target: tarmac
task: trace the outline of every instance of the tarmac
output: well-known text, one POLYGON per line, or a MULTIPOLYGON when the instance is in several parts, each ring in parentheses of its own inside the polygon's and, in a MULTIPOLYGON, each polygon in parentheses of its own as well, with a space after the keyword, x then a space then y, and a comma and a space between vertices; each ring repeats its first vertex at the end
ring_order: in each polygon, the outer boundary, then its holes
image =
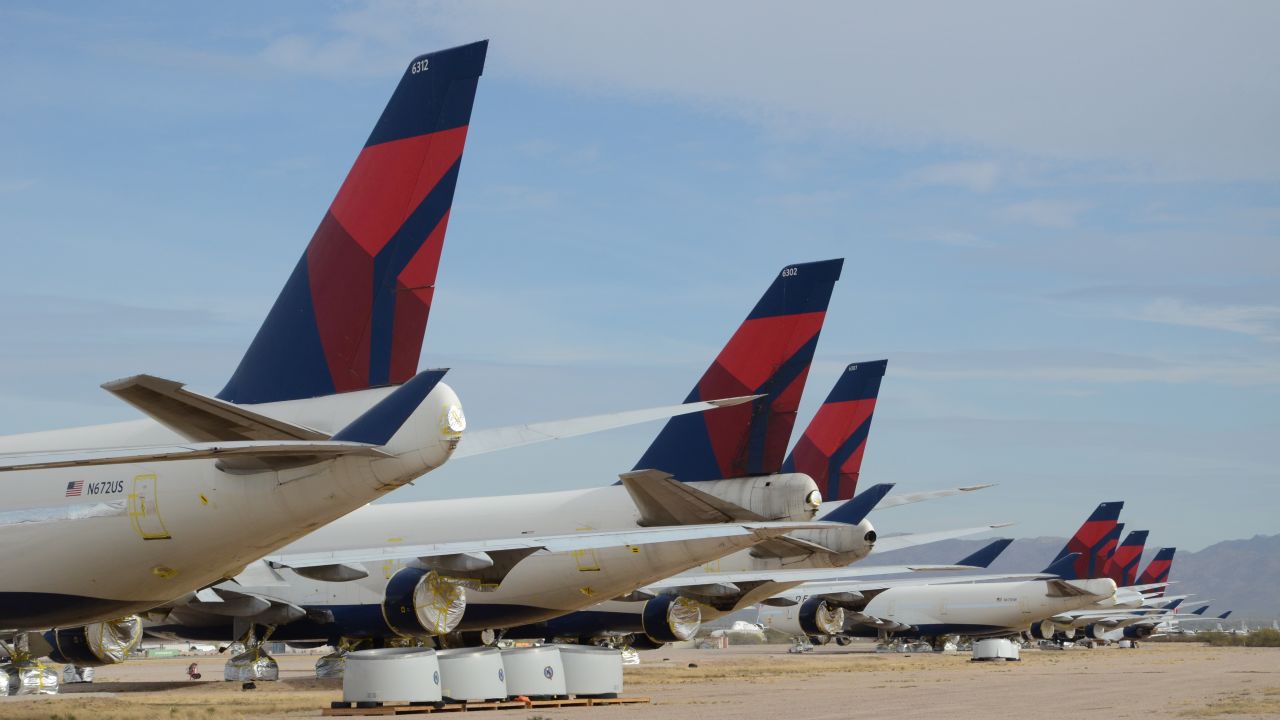
MULTIPOLYGON (((1021 662, 972 662, 967 654, 875 653, 870 645, 826 646, 804 654, 789 654, 785 645, 737 646, 722 650, 663 649, 641 653, 642 664, 625 668, 626 696, 650 696, 653 704, 610 707, 489 711, 485 718, 632 720, 778 718, 789 720, 816 720, 857 717, 896 718, 1085 718, 1229 718, 1236 720, 1280 717, 1280 648, 1219 648, 1190 643, 1145 643, 1136 649, 1108 648, 1023 651, 1021 662)), ((222 680, 223 656, 141 659, 97 669, 95 683, 66 686, 60 696, 0 698, 0 717, 6 720, 92 718, 99 720, 169 719, 174 720, 272 719, 320 716, 321 709, 341 698, 341 680, 314 680, 314 655, 279 655, 281 679, 247 691, 222 680), (205 677, 199 681, 186 680, 185 667, 195 659, 205 677)))

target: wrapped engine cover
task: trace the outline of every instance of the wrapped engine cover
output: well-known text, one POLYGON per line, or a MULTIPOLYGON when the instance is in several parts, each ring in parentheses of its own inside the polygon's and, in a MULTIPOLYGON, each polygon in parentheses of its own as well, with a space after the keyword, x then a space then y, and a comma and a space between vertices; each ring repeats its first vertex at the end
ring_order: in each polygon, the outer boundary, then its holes
POLYGON ((689 640, 695 636, 700 627, 701 619, 701 610, 697 601, 688 598, 671 595, 663 595, 646 602, 642 614, 642 627, 645 634, 654 642, 663 643, 689 640))
POLYGON ((45 634, 45 639, 54 647, 49 657, 56 662, 74 664, 81 667, 92 667, 123 662, 138 645, 143 634, 141 618, 135 615, 115 620, 76 627, 59 629, 45 634))
POLYGON ((830 606, 822 598, 811 598, 802 605, 798 614, 800 625, 806 634, 811 635, 829 636, 837 634, 843 631, 845 622, 845 613, 843 608, 830 606))
POLYGON ((53 668, 40 661, 23 661, 2 666, 8 678, 9 695, 57 694, 59 683, 58 674, 53 668))
POLYGON ((324 656, 316 660, 315 671, 315 675, 317 679, 323 679, 340 678, 344 677, 344 672, 346 659, 349 653, 346 651, 341 650, 324 656))
POLYGON ((278 663, 271 656, 261 649, 255 648, 246 651, 229 659, 226 663, 224 669, 224 680, 229 681, 249 682, 254 681, 278 681, 279 673, 278 663))
POLYGON ((390 629, 398 635, 411 638, 432 637, 446 634, 456 628, 462 620, 466 605, 465 588, 441 578, 436 572, 415 568, 402 568, 388 581, 382 606, 384 619, 390 629))

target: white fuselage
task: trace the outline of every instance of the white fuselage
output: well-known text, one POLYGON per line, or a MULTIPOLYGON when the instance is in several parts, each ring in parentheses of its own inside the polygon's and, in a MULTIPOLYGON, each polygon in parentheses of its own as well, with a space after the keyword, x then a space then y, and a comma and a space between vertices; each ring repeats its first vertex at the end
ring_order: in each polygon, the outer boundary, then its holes
MULTIPOLYGON (((1058 614, 1090 605, 1114 593, 1116 585, 1110 579, 1065 581, 1082 592, 1078 595, 1051 593, 1051 581, 1033 581, 892 586, 876 594, 860 611, 865 615, 911 627, 912 633, 922 635, 1011 633, 1026 630, 1030 625, 1058 614)), ((838 591, 838 586, 814 584, 787 593, 782 596, 797 601, 797 606, 782 608, 764 607, 761 612, 761 622, 766 625, 780 623, 812 597, 838 591)))
MULTIPOLYGON (((607 531, 639 528, 641 515, 625 487, 618 485, 590 489, 522 495, 369 505, 283 548, 281 555, 363 548, 562 534, 588 530, 607 531)), ((734 536, 572 552, 539 552, 520 561, 494 589, 467 592, 467 607, 459 630, 495 629, 542 621, 628 593, 644 585, 728 555, 723 562, 747 566, 758 562, 745 549, 760 541, 752 536, 734 536)), ((281 569, 288 584, 241 589, 305 607, 376 605, 383 601, 388 579, 414 557, 361 565, 369 577, 351 582, 318 582, 281 569)), ((805 501, 816 485, 805 474, 691 483, 699 490, 748 508, 771 520, 810 520, 815 509, 805 501)), ((343 632, 342 628, 313 627, 306 630, 278 627, 275 636, 301 640, 295 633, 343 632)), ((189 613, 177 612, 182 621, 198 626, 201 619, 189 613)), ((227 624, 226 618, 206 617, 206 624, 227 624)))
MULTIPOLYGON (((436 386, 386 447, 390 458, 344 457, 288 470, 247 473, 223 472, 212 459, 9 472, 0 477, 5 487, 5 510, 0 513, 0 546, 6 550, 0 564, 0 629, 39 629, 96 622, 151 608, 234 574, 247 564, 446 462, 457 440, 440 423, 441 414, 460 403, 452 390, 443 383, 436 386)), ((0 438, 0 453, 154 445, 184 441, 151 419, 132 422, 12 436, 0 438)), ((341 428, 391 391, 389 387, 326 397, 253 406, 255 412, 331 433, 341 428)))

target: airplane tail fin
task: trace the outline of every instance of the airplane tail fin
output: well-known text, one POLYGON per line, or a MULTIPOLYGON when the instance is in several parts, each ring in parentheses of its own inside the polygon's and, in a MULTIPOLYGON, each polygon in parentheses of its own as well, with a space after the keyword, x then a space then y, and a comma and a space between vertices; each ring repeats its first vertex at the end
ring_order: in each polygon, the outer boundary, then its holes
POLYGON ((1014 540, 1010 538, 1002 538, 994 541, 954 564, 959 565, 987 568, 1014 540))
POLYGON ((1192 611, 1191 614, 1199 616, 1203 616, 1208 608, 1208 604, 1192 611))
MULTIPOLYGON (((1144 585, 1149 584, 1162 583, 1168 581, 1172 563, 1177 548, 1167 547, 1158 550, 1155 556, 1140 575, 1137 582, 1144 585)), ((1155 593, 1156 598, 1165 595, 1165 590, 1161 589, 1155 593)))
POLYGON ((229 382, 216 397, 239 405, 299 399, 407 382, 416 372, 475 94, 487 52, 487 40, 416 57, 408 67, 301 258, 229 382))
POLYGON ((1231 615, 1233 611, 1229 611, 1231 610, 1225 612, 1218 616, 1219 621, 1220 620, 1225 620, 1231 615))
POLYGON ((840 278, 843 259, 786 266, 689 394, 686 402, 759 394, 763 396, 748 404, 672 418, 664 427, 634 468, 662 470, 682 481, 698 481, 777 473, 781 468, 802 393, 835 282, 840 278))
POLYGON ((855 494, 874 409, 881 383, 887 367, 887 359, 872 362, 853 364, 848 366, 793 448, 783 465, 783 472, 802 472, 813 478, 827 500, 847 500, 855 494))
MULTIPOLYGON (((1071 553, 1079 553, 1070 572, 1072 577, 1066 579, 1080 579, 1100 577, 1101 564, 1097 562, 1096 555, 1104 551, 1108 541, 1117 527, 1119 515, 1124 502, 1105 502, 1100 504, 1053 560, 1054 564, 1071 553)), ((1116 538, 1111 543, 1118 541, 1118 532, 1116 538)))
POLYGON ((1114 552, 1104 565, 1104 575, 1111 578, 1121 587, 1127 587, 1135 584, 1141 559, 1149 532, 1145 530, 1139 530, 1130 532, 1116 548, 1114 552))

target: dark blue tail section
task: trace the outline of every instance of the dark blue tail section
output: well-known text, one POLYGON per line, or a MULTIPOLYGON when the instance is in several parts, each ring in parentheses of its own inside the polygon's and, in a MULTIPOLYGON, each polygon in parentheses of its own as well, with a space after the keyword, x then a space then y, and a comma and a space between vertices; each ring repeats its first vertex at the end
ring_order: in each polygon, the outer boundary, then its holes
POLYGON ((854 496, 880 386, 887 367, 887 360, 849 364, 783 464, 783 472, 803 472, 814 479, 826 500, 846 500, 854 496))
POLYGON ((874 485, 819 518, 824 521, 838 522, 856 525, 862 521, 895 485, 891 483, 874 485))
POLYGON ((1203 616, 1206 612, 1209 606, 1205 605, 1192 611, 1191 614, 1199 616, 1203 616))
POLYGON ((416 373, 475 94, 486 56, 487 40, 417 57, 406 68, 395 91, 284 288, 219 398, 233 403, 250 404, 301 399, 406 382, 416 373))
POLYGON ((1224 620, 1228 618, 1232 613, 1234 611, 1227 611, 1218 616, 1219 621, 1220 620, 1224 620))
POLYGON ((843 259, 793 265, 784 268, 687 397, 685 403, 750 395, 764 395, 750 403, 671 418, 634 468, 662 470, 682 481, 699 481, 772 474, 780 470, 834 284, 840 277, 843 259))
POLYGON ((955 563, 957 565, 969 566, 987 568, 1014 540, 1010 538, 1005 538, 996 540, 955 563))
POLYGON ((1068 580, 1080 578, 1074 577, 1074 564, 1080 557, 1080 553, 1069 553, 1058 558, 1042 571, 1043 574, 1055 575, 1062 579, 1068 580))

